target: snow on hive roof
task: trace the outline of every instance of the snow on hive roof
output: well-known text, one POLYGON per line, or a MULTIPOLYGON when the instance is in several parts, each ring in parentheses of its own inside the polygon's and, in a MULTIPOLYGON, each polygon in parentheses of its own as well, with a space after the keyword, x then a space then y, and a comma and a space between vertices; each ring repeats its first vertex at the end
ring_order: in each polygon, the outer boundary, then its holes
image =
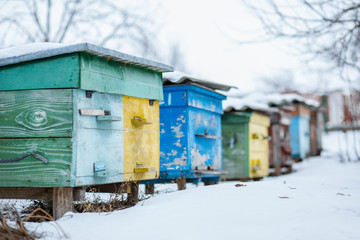
POLYGON ((174 71, 174 72, 165 73, 163 76, 163 81, 164 85, 168 84, 172 84, 193 83, 215 90, 227 91, 231 89, 232 88, 236 88, 236 87, 228 85, 213 82, 199 79, 190 76, 184 73, 178 71, 174 71))
POLYGON ((228 111, 232 109, 239 111, 243 111, 248 109, 267 112, 272 112, 277 111, 273 108, 269 106, 273 105, 289 105, 298 102, 304 103, 309 106, 318 107, 319 103, 316 101, 304 98, 299 95, 295 94, 285 94, 275 93, 267 94, 259 92, 255 92, 248 95, 242 98, 228 97, 223 103, 223 107, 224 111, 228 111))
POLYGON ((249 98, 240 98, 228 97, 223 103, 223 107, 224 111, 229 111, 233 109, 237 111, 244 111, 249 109, 252 110, 266 112, 277 112, 277 110, 268 106, 268 105, 254 100, 249 98))
POLYGON ((292 94, 278 94, 280 95, 275 97, 277 98, 271 99, 271 94, 268 99, 272 101, 270 102, 269 102, 277 105, 293 103, 297 102, 304 103, 309 106, 315 107, 319 107, 320 103, 316 101, 311 99, 307 99, 297 94, 290 93, 292 94))
POLYGON ((33 43, 15 47, 0 49, 0 66, 4 66, 14 64, 45 58, 66 54, 78 52, 87 52, 101 57, 110 58, 113 60, 153 70, 159 72, 164 72, 173 71, 173 68, 164 64, 155 62, 123 53, 113 50, 101 47, 88 43, 67 44, 57 43, 33 43))

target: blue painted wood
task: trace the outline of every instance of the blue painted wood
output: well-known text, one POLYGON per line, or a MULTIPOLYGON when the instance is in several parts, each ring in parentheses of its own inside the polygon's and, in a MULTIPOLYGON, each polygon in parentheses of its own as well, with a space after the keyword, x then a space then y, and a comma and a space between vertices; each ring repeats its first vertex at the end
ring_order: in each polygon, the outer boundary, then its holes
POLYGON ((156 182, 167 182, 182 177, 187 178, 187 182, 197 181, 202 177, 206 177, 212 180, 220 177, 216 174, 201 175, 198 171, 221 170, 222 166, 221 139, 221 126, 222 102, 226 97, 217 93, 197 86, 189 85, 174 85, 172 86, 164 86, 164 101, 160 103, 160 179, 156 182))
POLYGON ((291 119, 290 130, 290 145, 293 151, 292 152, 292 158, 295 158, 302 159, 307 157, 310 151, 310 132, 309 119, 306 117, 297 116, 293 116, 291 119))
POLYGON ((75 186, 99 184, 117 182, 123 181, 124 164, 123 160, 124 156, 123 149, 123 98, 121 95, 93 93, 91 98, 86 98, 86 91, 77 89, 73 91, 74 107, 74 126, 73 137, 76 141, 73 142, 73 161, 76 166, 76 172, 73 172, 75 186), (79 109, 86 109, 105 110, 110 111, 111 116, 116 116, 118 121, 99 121, 96 116, 83 116, 79 114, 79 109), (106 167, 104 170, 107 174, 97 178, 94 173, 94 163, 103 162, 106 167))

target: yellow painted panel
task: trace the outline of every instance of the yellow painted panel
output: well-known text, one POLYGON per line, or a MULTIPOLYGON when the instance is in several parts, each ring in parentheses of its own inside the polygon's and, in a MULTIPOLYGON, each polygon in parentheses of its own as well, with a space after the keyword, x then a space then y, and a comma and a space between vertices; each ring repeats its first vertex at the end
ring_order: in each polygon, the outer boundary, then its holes
POLYGON ((159 157, 160 147, 159 139, 160 135, 159 130, 159 101, 155 101, 146 99, 124 96, 123 99, 123 111, 124 133, 124 181, 131 180, 137 181, 141 180, 154 179, 159 176, 159 157))
POLYGON ((250 123, 254 123, 268 127, 269 125, 270 127, 270 118, 268 116, 256 113, 251 114, 250 123))
POLYGON ((268 133, 268 128, 270 124, 270 118, 267 116, 254 113, 251 117, 249 125, 249 164, 250 178, 263 177, 267 176, 269 171, 269 155, 268 150, 269 152, 268 133))

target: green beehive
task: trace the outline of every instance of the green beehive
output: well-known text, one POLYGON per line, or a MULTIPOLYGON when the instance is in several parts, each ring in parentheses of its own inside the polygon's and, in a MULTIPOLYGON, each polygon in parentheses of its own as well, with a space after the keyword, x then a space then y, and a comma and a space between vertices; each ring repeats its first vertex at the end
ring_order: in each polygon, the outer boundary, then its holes
POLYGON ((58 194, 58 190, 72 192, 76 188, 87 186, 113 184, 127 181, 152 179, 159 175, 159 140, 158 102, 163 99, 162 82, 162 72, 171 71, 171 67, 86 43, 67 45, 44 43, 0 50, 0 197, 29 198, 50 198, 64 193, 58 194), (128 151, 123 147, 135 142, 137 147, 134 151, 128 151), (134 123, 145 120, 150 124, 145 126, 134 123))
POLYGON ((223 168, 227 173, 225 176, 226 179, 257 179, 262 178, 268 175, 269 164, 268 141, 268 128, 270 124, 270 120, 269 117, 258 113, 233 112, 222 115, 222 130, 223 140, 222 144, 223 150, 223 168))

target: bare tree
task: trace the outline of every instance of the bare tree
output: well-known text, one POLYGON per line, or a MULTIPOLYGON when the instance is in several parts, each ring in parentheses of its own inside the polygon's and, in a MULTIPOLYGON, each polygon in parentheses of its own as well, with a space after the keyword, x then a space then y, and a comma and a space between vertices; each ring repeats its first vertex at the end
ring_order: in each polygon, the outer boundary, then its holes
POLYGON ((281 74, 279 74, 271 76, 264 76, 260 78, 261 85, 271 92, 278 92, 293 91, 298 89, 298 86, 295 84, 293 75, 291 72, 287 71, 284 70, 281 74))
POLYGON ((70 42, 89 41, 104 46, 111 44, 119 47, 120 42, 126 42, 133 48, 137 48, 141 52, 143 56, 156 54, 152 39, 155 39, 155 35, 156 29, 153 25, 150 15, 153 9, 148 5, 146 1, 141 1, 141 6, 135 6, 129 1, 91 0, 0 0, 0 47, 10 46, 22 43, 35 42, 70 42), (126 6, 123 2, 127 2, 126 6))
POLYGON ((264 28, 267 37, 261 40, 268 40, 282 38, 295 39, 305 44, 307 53, 311 53, 315 56, 321 56, 331 60, 341 72, 342 76, 346 77, 345 71, 351 69, 351 73, 360 73, 360 4, 358 0, 294 0, 290 1, 284 0, 276 0, 256 1, 244 0, 243 2, 248 6, 261 22, 264 28))
POLYGON ((168 63, 172 66, 177 70, 183 72, 187 72, 187 69, 186 64, 184 59, 185 59, 184 55, 185 55, 181 48, 179 43, 178 42, 174 42, 169 49, 170 49, 169 59, 168 63))

